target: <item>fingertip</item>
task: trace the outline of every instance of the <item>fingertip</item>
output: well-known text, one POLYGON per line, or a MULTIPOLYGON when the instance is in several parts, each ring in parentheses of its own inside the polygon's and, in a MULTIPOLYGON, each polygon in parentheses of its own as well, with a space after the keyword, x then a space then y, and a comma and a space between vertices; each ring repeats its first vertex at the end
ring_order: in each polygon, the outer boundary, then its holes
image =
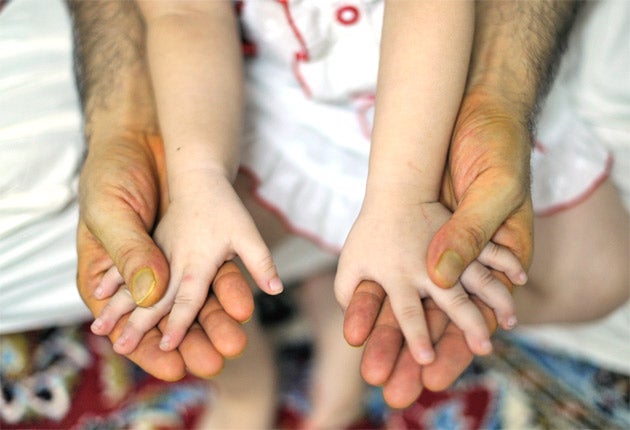
POLYGON ((413 352, 414 358, 418 364, 422 365, 426 365, 432 363, 435 359, 435 351, 431 348, 422 347, 420 348, 416 348, 413 352))
POLYGON ((528 281, 528 276, 526 272, 525 271, 521 271, 513 278, 515 279, 511 279, 512 281, 515 285, 524 286, 528 281))
MULTIPOLYGON (((491 341, 487 338, 476 342, 475 353, 478 355, 487 355, 493 352, 493 346, 491 341)), ((471 348, 472 350, 472 345, 471 348)))
POLYGON ((163 351, 167 352, 175 349, 175 346, 173 345, 172 338, 170 334, 164 334, 161 339, 159 344, 159 348, 163 351))
POLYGON ((502 328, 505 330, 511 330, 515 328, 517 326, 518 322, 516 316, 513 315, 509 317, 502 323, 502 328))
POLYGON ((103 323, 103 322, 98 318, 94 320, 90 327, 91 332, 97 335, 100 335, 103 323))
POLYGON ((272 295, 276 295, 282 293, 284 289, 284 288, 283 284, 281 280, 278 276, 274 276, 268 283, 268 290, 272 295))

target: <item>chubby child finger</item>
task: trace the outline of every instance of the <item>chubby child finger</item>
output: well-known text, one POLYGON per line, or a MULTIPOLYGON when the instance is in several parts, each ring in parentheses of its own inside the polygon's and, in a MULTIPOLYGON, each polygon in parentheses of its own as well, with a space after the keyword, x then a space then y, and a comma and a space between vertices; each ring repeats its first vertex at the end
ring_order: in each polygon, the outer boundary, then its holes
POLYGON ((486 304, 493 309, 497 319, 502 328, 510 330, 515 327, 517 322, 514 298, 509 290, 503 282, 496 278, 492 272, 481 263, 475 261, 466 268, 461 277, 461 282, 468 292, 474 294, 486 304))
POLYGON ((493 242, 489 242, 483 249, 477 259, 481 263, 497 271, 504 272, 512 283, 516 285, 524 285, 527 281, 527 275, 519 260, 508 248, 498 245, 493 242))
POLYGON ((137 307, 131 314, 124 327, 120 335, 113 346, 115 351, 120 354, 127 355, 134 351, 146 333, 152 329, 158 324, 160 320, 165 314, 164 308, 159 305, 149 308, 141 308, 137 307))
POLYGON ((253 229, 250 233, 248 240, 241 242, 235 250, 256 284, 264 292, 271 295, 276 295, 281 293, 284 288, 279 276, 270 250, 265 244, 257 230, 253 229))
POLYGON ((91 325, 91 330, 94 334, 101 335, 109 335, 118 322, 122 317, 136 308, 135 302, 126 288, 120 288, 117 293, 112 296, 100 312, 98 316, 91 325))
POLYGON ((389 290, 393 292, 389 294, 390 303, 394 314, 406 341, 410 351, 417 363, 423 365, 432 362, 435 356, 425 317, 421 299, 417 290, 411 286, 407 287, 400 285, 392 285, 389 290))
POLYGON ((455 325, 463 331, 466 342, 473 353, 479 355, 484 355, 492 352, 492 345, 489 338, 490 335, 489 330, 481 313, 477 307, 471 300, 469 296, 460 283, 458 282, 450 289, 442 289, 437 286, 432 287, 431 296, 436 303, 449 317, 455 325))
POLYGON ((124 284, 124 279, 118 270, 116 266, 112 266, 110 269, 105 272, 93 294, 96 299, 101 300, 111 297, 118 289, 122 285, 124 284))
POLYGON ((171 291, 175 291, 172 301, 168 322, 162 339, 160 343, 160 348, 165 351, 169 351, 177 348, 183 339, 186 333, 195 320, 199 311, 203 305, 207 298, 211 280, 214 276, 214 270, 208 271, 206 268, 193 265, 185 268, 182 273, 181 277, 176 276, 173 280, 177 288, 173 288, 169 285, 169 291, 167 297, 171 296, 171 291))

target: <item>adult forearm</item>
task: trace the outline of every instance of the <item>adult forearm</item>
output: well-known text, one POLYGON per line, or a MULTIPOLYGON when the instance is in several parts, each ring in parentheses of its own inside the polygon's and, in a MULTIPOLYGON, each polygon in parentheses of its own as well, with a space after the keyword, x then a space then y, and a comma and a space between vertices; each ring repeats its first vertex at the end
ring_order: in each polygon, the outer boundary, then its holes
POLYGON ((493 0, 477 0, 475 38, 467 92, 482 90, 500 94, 518 111, 518 115, 531 126, 535 118, 540 100, 544 98, 553 78, 554 71, 581 2, 572 0, 539 0, 517 1, 493 0))
POLYGON ((143 23, 133 1, 104 0, 84 1, 80 0, 67 0, 73 22, 75 49, 75 61, 76 75, 85 117, 85 131, 89 146, 105 140, 100 138, 116 133, 156 133, 158 129, 153 101, 153 97, 144 59, 145 48, 143 23))

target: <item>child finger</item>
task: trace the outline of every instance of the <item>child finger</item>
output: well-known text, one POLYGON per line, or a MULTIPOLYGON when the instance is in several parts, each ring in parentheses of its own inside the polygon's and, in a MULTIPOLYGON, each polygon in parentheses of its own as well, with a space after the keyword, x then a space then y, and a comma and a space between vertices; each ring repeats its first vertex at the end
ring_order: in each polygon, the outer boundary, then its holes
POLYGON ((117 293, 112 296, 108 302, 91 325, 91 330, 94 334, 101 335, 109 335, 121 317, 130 312, 137 306, 126 288, 120 288, 117 293))
POLYGON ((493 309, 498 321, 502 328, 510 330, 515 327, 517 322, 514 299, 511 293, 508 289, 500 280, 495 277, 489 269, 480 263, 475 261, 466 268, 461 277, 461 282, 468 292, 476 295, 485 303, 493 309))
POLYGON ((470 298, 460 283, 458 282, 450 289, 442 289, 436 286, 432 287, 431 296, 438 306, 447 314, 454 324, 463 331, 467 343, 472 352, 478 355, 484 355, 490 353, 492 349, 492 345, 489 339, 489 331, 484 319, 479 310, 470 298))
POLYGON ((391 285, 388 291, 394 291, 396 294, 389 294, 390 303, 404 337, 415 360, 421 365, 430 363, 434 358, 434 353, 428 330, 420 297, 418 291, 412 287, 405 288, 400 285, 391 285))
POLYGON ((274 295, 280 294, 283 290, 283 285, 278 275, 277 270, 270 251, 257 231, 251 231, 247 241, 243 242, 242 246, 235 247, 236 254, 237 253, 259 288, 267 294, 274 295))
POLYGON ((496 244, 490 241, 483 249, 477 259, 481 263, 498 271, 504 272, 513 284, 517 285, 524 285, 527 281, 527 275, 520 262, 516 256, 507 248, 496 244))
POLYGON ((94 292, 94 297, 100 300, 108 298, 112 296, 124 282, 124 279, 118 270, 116 266, 112 266, 103 276, 98 286, 94 292))
POLYGON ((176 289, 169 286, 169 291, 176 291, 173 298, 173 303, 164 335, 160 344, 160 348, 165 351, 169 351, 175 349, 181 342, 189 328, 195 320, 199 311, 206 300, 211 282, 216 270, 210 270, 206 267, 194 266, 185 267, 176 289))
POLYGON ((166 313, 166 308, 163 304, 163 301, 161 301, 153 307, 147 308, 142 308, 138 307, 132 312, 123 329, 120 335, 114 344, 114 349, 117 353, 125 355, 129 354, 134 351, 146 333, 157 325, 162 318, 166 313))

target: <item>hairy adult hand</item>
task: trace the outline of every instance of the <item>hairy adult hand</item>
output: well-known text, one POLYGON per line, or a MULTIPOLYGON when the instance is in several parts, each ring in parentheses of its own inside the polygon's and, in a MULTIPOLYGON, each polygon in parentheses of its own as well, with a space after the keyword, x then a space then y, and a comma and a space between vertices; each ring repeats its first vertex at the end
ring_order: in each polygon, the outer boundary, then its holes
MULTIPOLYGON (((81 296, 94 315, 98 315, 107 302, 99 300, 93 295, 104 273, 115 264, 119 269, 136 302, 148 307, 160 299, 168 282, 169 272, 167 260, 151 238, 152 230, 168 199, 165 182, 164 159, 161 139, 153 136, 127 134, 102 137, 108 140, 106 145, 95 144, 97 138, 92 136, 91 146, 80 178, 80 217, 77 236, 78 260, 78 288, 81 296)), ((149 373, 163 380, 177 380, 184 376, 187 370, 199 376, 210 377, 222 370, 223 358, 238 355, 245 348, 246 338, 240 323, 250 318, 253 312, 253 296, 239 269, 232 263, 226 263, 219 271, 213 284, 214 294, 209 296, 197 319, 198 323, 190 329, 177 351, 164 352, 158 347, 162 334, 158 328, 154 328, 145 335, 140 344, 128 357, 149 373)), ((126 317, 119 321, 109 338, 113 341, 117 339, 126 321, 126 317)), ((167 317, 158 326, 163 328, 167 317)))
POLYGON ((502 104, 500 95, 489 95, 481 89, 468 94, 464 99, 455 128, 443 181, 442 202, 454 212, 452 218, 442 226, 430 243, 427 254, 429 274, 434 282, 443 287, 453 286, 464 269, 475 259, 490 240, 509 249, 521 262, 525 270, 530 266, 533 247, 533 213, 530 192, 530 166, 531 140, 527 120, 506 101, 502 104))

